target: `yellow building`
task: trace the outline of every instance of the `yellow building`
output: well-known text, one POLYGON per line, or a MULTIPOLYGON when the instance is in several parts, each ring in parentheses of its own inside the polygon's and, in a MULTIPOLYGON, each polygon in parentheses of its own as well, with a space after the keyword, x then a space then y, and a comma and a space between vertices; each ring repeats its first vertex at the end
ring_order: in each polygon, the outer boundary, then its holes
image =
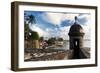
POLYGON ((39 48, 39 37, 38 33, 34 31, 29 31, 31 32, 25 33, 25 34, 24 47, 27 48, 39 48))

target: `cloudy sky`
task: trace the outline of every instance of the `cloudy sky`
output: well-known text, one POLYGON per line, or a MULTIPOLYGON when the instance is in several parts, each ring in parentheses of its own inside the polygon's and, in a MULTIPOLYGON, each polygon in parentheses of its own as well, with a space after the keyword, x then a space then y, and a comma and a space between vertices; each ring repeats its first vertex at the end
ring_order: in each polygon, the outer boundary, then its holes
POLYGON ((39 34, 39 36, 42 36, 46 38, 53 37, 61 37, 66 40, 70 39, 69 38, 68 33, 71 26, 75 22, 74 17, 76 16, 78 17, 78 21, 77 21, 83 28, 85 33, 85 37, 83 38, 88 39, 90 39, 91 30, 90 26, 91 22, 91 17, 89 16, 92 16, 88 13, 83 14, 85 13, 75 13, 69 12, 71 13, 64 12, 60 13, 62 12, 58 13, 60 12, 51 12, 37 11, 25 11, 23 12, 27 15, 25 16, 30 15, 31 15, 35 16, 36 22, 35 24, 31 25, 29 25, 30 29, 34 31, 37 31, 39 34))

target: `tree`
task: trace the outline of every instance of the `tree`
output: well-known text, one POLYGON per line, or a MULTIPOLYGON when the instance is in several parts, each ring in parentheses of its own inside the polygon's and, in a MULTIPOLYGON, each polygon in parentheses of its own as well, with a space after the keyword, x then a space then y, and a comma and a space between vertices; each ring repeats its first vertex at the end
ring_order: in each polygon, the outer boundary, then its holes
POLYGON ((25 26, 24 31, 25 37, 24 35, 25 39, 29 39, 29 34, 31 30, 29 28, 29 24, 31 24, 31 25, 36 23, 35 16, 31 14, 32 15, 27 15, 25 12, 24 17, 24 28, 25 26))
POLYGON ((44 40, 44 37, 40 37, 39 40, 42 41, 44 40))
POLYGON ((24 32, 25 30, 25 32, 29 32, 30 29, 29 28, 28 24, 25 24, 24 32))
POLYGON ((47 43, 50 45, 55 44, 56 38, 55 37, 53 38, 48 39, 47 43))
POLYGON ((35 24, 36 22, 35 16, 31 14, 32 15, 27 16, 29 17, 29 19, 28 23, 35 24))
POLYGON ((29 32, 29 39, 32 40, 39 40, 39 34, 37 32, 33 31, 29 32))
POLYGON ((39 48, 39 37, 38 33, 34 31, 30 31, 29 34, 29 40, 31 45, 29 46, 32 48, 39 48))
POLYGON ((31 25, 36 23, 36 21, 35 16, 31 14, 31 15, 24 14, 24 19, 25 31, 29 32, 30 28, 29 30, 29 24, 31 24, 31 25))
POLYGON ((58 41, 63 41, 63 38, 58 38, 58 41))

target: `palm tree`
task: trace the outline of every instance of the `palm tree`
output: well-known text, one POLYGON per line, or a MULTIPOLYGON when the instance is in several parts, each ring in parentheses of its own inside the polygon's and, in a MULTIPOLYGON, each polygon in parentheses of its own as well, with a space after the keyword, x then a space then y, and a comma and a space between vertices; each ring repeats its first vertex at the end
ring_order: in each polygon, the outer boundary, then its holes
POLYGON ((35 25, 36 21, 35 16, 31 14, 31 15, 24 14, 25 16, 24 15, 25 19, 24 18, 25 22, 24 20, 25 27, 25 31, 29 32, 30 28, 29 29, 29 24, 33 25, 34 23, 35 25))
POLYGON ((29 19, 28 23, 35 24, 36 22, 35 16, 31 14, 32 15, 27 16, 29 17, 29 19))
POLYGON ((39 43, 38 39, 39 41, 39 36, 37 32, 31 30, 29 26, 29 25, 33 26, 31 25, 36 24, 36 20, 34 15, 30 14, 32 15, 27 15, 26 13, 26 20, 24 24, 25 24, 25 31, 24 29, 25 33, 25 38, 28 38, 24 40, 30 41, 30 46, 28 47, 33 48, 39 48, 39 43), (26 24, 26 22, 27 22, 27 23, 26 24))
POLYGON ((24 14, 26 19, 25 19, 24 23, 25 27, 24 32, 25 30, 25 38, 26 38, 30 37, 28 36, 31 29, 29 28, 29 24, 31 24, 31 25, 36 23, 36 21, 35 16, 31 14, 31 15, 24 14))

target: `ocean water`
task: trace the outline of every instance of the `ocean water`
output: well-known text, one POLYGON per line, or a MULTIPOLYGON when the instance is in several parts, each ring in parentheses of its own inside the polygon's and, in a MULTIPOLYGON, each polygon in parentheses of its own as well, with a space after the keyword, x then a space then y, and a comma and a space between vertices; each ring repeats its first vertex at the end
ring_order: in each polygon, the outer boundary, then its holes
MULTIPOLYGON (((60 49, 69 50, 69 41, 64 41, 64 43, 62 47, 54 48, 56 49, 60 49)), ((83 47, 89 47, 90 49, 91 45, 91 41, 89 40, 84 40, 83 43, 83 47)))
POLYGON ((89 40, 84 40, 83 43, 83 47, 91 47, 91 41, 89 40))

